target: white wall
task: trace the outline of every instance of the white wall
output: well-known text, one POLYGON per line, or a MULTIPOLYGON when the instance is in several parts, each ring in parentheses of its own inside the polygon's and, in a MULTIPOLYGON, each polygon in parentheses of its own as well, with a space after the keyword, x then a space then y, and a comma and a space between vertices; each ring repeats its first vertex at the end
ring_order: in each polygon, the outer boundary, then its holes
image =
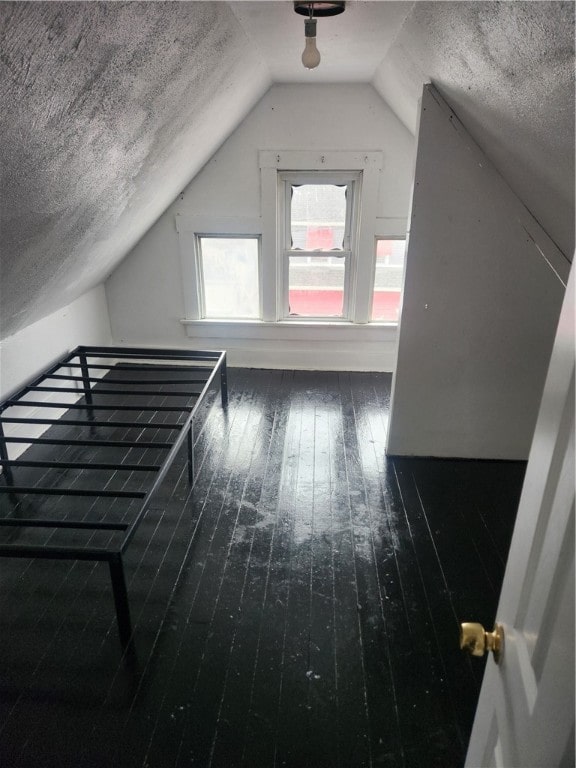
POLYGON ((432 86, 426 86, 423 93, 397 361, 387 450, 389 454, 479 458, 527 459, 569 267, 565 259, 473 141, 432 86))
MULTIPOLYGON (((0 399, 4 400, 37 374, 78 345, 105 345, 111 343, 111 334, 104 288, 101 284, 64 308, 48 316, 0 342, 0 399)), ((78 398, 74 394, 64 393, 53 396, 45 393, 35 393, 34 400, 51 400, 57 402, 73 402, 78 398)), ((26 448, 18 445, 9 445, 9 455, 13 459, 26 448)), ((8 425, 4 426, 6 435, 23 434, 17 425, 8 425)), ((30 416, 39 415, 34 408, 19 410, 18 416, 30 416)), ((34 434, 38 436, 49 427, 36 427, 34 434)), ((50 418, 56 417, 64 411, 50 411, 50 418)), ((26 426, 26 435, 32 435, 31 427, 26 426)), ((71 386, 63 381, 62 386, 71 386)))
MULTIPOLYGON (((336 328, 318 338, 286 338, 286 332, 281 330, 264 340, 248 329, 236 336, 223 339, 217 330, 187 326, 190 337, 181 321, 185 317, 178 235, 175 224, 176 218, 261 220, 261 196, 258 154, 259 150, 365 150, 380 150, 384 157, 374 232, 380 234, 405 235, 413 167, 414 139, 371 86, 358 85, 277 85, 271 88, 251 113, 109 278, 106 283, 114 343, 184 346, 194 348, 228 348, 232 365, 391 369, 395 356, 396 328, 367 329, 353 340, 354 356, 346 355, 348 338, 336 328)), ((275 258, 273 253, 263 253, 263 259, 275 258)))

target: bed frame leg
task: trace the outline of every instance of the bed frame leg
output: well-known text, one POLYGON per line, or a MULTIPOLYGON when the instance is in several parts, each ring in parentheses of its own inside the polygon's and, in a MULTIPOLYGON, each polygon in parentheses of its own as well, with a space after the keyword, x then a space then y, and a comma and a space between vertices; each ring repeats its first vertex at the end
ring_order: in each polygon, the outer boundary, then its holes
POLYGON ((132 630, 125 577, 124 572, 123 563, 121 555, 115 555, 109 561, 109 565, 116 611, 118 629, 121 645, 127 661, 135 661, 135 652, 132 635, 132 630))
MULTIPOLYGON (((9 460, 6 442, 3 427, 0 422, 0 457, 3 463, 9 460)), ((9 465, 2 463, 2 469, 6 482, 7 486, 14 486, 14 481, 12 469, 9 465)))
MULTIPOLYGON (((94 419, 94 410, 89 406, 93 405, 93 400, 89 377, 89 369, 86 355, 81 354, 79 357, 83 381, 84 392, 87 408, 88 420, 93 421, 94 419)), ((95 435, 96 431, 95 425, 90 425, 90 433, 95 435)))
POLYGON ((188 474, 189 484, 192 486, 194 482, 194 452, 193 423, 191 422, 188 432, 187 440, 188 446, 188 474))
POLYGON ((220 371, 221 387, 221 395, 222 407, 226 408, 228 404, 228 397, 227 374, 227 369, 226 358, 224 358, 221 367, 220 371))

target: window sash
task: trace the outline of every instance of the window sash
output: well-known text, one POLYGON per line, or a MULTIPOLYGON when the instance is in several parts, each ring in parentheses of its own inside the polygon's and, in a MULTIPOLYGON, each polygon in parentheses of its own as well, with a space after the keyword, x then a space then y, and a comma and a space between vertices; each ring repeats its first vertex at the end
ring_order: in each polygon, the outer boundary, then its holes
POLYGON ((282 310, 283 314, 283 320, 294 321, 310 320, 332 322, 346 322, 350 320, 350 277, 351 271, 350 267, 351 257, 351 251, 342 252, 338 251, 339 257, 343 262, 344 269, 343 292, 343 303, 341 316, 313 314, 314 315, 298 315, 290 314, 290 281, 289 277, 290 265, 290 260, 292 257, 297 258, 307 257, 314 258, 324 258, 327 256, 332 256, 334 252, 328 252, 316 251, 312 252, 286 251, 284 255, 283 270, 283 283, 284 289, 282 298, 283 300, 282 310))
POLYGON ((258 320, 262 318, 262 269, 261 246, 261 236, 256 234, 218 233, 211 233, 207 234, 201 233, 195 233, 195 241, 198 303, 200 319, 216 320, 220 319, 235 320, 258 320), (202 240, 216 240, 248 240, 256 242, 257 256, 258 294, 257 315, 239 315, 219 317, 207 315, 204 258, 202 247, 202 240))
POLYGON ((340 176, 332 174, 328 176, 318 171, 316 175, 285 174, 281 174, 284 188, 283 202, 284 206, 284 235, 283 250, 286 252, 301 253, 305 254, 322 252, 336 255, 345 251, 351 251, 352 229, 353 216, 356 209, 356 195, 357 179, 349 174, 340 176), (291 238, 292 226, 292 200, 291 189, 293 185, 305 186, 310 185, 319 186, 323 185, 340 186, 346 186, 346 209, 344 225, 343 250, 312 251, 308 252, 292 248, 291 238))

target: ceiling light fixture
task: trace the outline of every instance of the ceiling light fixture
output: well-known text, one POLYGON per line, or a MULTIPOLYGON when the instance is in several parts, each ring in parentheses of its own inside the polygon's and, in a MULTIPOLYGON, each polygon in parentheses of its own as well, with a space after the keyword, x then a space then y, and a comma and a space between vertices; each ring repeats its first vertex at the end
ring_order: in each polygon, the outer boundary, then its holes
POLYGON ((336 0, 332 2, 299 2, 295 0, 294 5, 295 12, 306 17, 305 22, 305 48, 302 54, 302 64, 308 69, 316 68, 319 64, 321 59, 320 53, 316 46, 316 34, 317 18, 337 15, 343 12, 345 8, 345 2, 336 0))

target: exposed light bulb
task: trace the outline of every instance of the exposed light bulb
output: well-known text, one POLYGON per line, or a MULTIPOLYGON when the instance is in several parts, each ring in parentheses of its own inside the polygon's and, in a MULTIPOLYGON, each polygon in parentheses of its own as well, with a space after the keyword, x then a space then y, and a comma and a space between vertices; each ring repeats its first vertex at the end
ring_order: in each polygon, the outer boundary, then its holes
POLYGON ((310 69, 316 68, 319 64, 321 59, 320 53, 316 46, 316 18, 305 19, 305 48, 302 54, 302 62, 305 68, 310 69))

